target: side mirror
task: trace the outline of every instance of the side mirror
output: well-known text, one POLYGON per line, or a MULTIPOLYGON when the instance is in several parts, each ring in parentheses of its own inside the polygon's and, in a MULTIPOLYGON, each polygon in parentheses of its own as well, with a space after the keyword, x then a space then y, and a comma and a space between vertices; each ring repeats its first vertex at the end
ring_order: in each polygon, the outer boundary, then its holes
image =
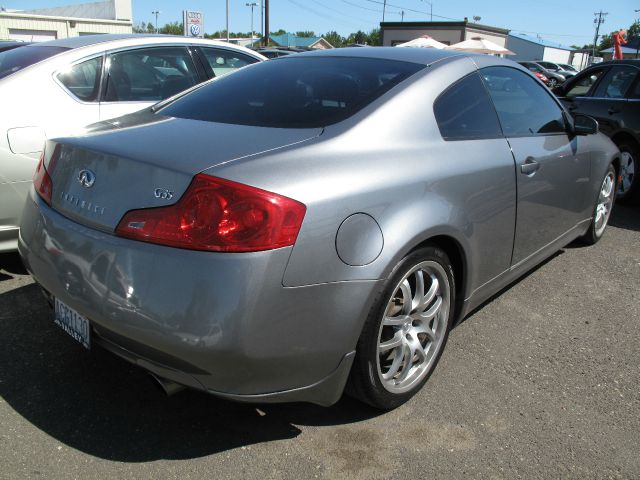
POLYGON ((573 119, 573 133, 576 135, 589 135, 598 133, 599 129, 598 122, 593 118, 589 116, 580 114, 576 114, 573 119))

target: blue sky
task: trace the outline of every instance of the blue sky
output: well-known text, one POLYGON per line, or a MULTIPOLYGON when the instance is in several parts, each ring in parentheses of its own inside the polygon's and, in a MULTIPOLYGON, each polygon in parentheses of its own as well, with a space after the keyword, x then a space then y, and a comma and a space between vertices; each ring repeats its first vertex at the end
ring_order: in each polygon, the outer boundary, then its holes
MULTIPOLYGON (((606 33, 629 26, 640 14, 633 11, 640 8, 640 0, 615 0, 607 2, 592 0, 432 0, 434 20, 460 19, 466 17, 480 16, 482 24, 510 29, 517 33, 538 34, 543 38, 566 45, 591 43, 594 33, 593 14, 601 9, 609 13, 600 31, 606 33)), ((382 0, 270 0, 271 20, 271 30, 282 28, 289 31, 314 30, 318 35, 334 29, 343 35, 360 30, 368 31, 378 26, 382 18, 382 0)), ((160 10, 159 25, 181 19, 183 9, 199 10, 203 12, 206 33, 225 29, 226 0, 190 0, 185 2, 166 0, 133 0, 134 23, 154 21, 153 10, 160 10)), ((404 11, 404 21, 420 21, 429 20, 430 4, 425 0, 387 0, 386 21, 401 21, 400 11, 404 11)), ((250 31, 251 19, 250 8, 244 5, 253 1, 260 4, 260 0, 230 0, 230 31, 250 31)), ((30 9, 86 2, 91 0, 0 0, 0 5, 10 9, 30 9)), ((254 14, 255 31, 260 31, 260 9, 255 7, 254 14)))

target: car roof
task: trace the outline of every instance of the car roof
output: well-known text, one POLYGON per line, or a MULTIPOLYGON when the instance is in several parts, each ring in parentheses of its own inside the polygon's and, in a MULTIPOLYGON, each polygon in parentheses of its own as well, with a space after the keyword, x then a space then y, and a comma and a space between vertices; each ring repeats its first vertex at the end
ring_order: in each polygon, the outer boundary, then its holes
POLYGON ((354 47, 349 47, 345 48, 307 51, 299 53, 293 56, 278 57, 278 60, 285 60, 293 57, 298 58, 310 56, 319 57, 339 57, 370 58, 394 60, 404 61, 428 65, 443 59, 455 57, 472 57, 482 55, 468 52, 447 50, 443 50, 432 48, 413 48, 379 47, 364 48, 354 47))
POLYGON ((31 45, 64 47, 71 49, 94 46, 106 43, 117 43, 123 46, 131 46, 158 43, 173 43, 223 45, 235 49, 246 50, 243 47, 218 40, 187 37, 174 35, 152 34, 95 34, 61 39, 44 42, 39 42, 31 45))
POLYGON ((633 65, 640 68, 640 59, 624 59, 622 60, 613 60, 594 64, 590 65, 589 68, 596 67, 606 66, 619 65, 633 65))

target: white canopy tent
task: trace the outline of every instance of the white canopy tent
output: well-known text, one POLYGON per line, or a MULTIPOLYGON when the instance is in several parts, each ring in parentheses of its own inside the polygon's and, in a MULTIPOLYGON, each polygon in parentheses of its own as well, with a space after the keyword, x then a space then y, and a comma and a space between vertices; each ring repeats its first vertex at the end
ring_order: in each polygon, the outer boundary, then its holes
POLYGON ((485 39, 479 38, 474 38, 453 45, 447 46, 446 49, 451 50, 467 51, 468 52, 481 53, 499 55, 515 55, 515 53, 495 43, 485 39))
POLYGON ((443 49, 448 46, 443 43, 439 42, 428 35, 424 35, 408 42, 396 45, 396 47, 406 47, 429 48, 443 49))

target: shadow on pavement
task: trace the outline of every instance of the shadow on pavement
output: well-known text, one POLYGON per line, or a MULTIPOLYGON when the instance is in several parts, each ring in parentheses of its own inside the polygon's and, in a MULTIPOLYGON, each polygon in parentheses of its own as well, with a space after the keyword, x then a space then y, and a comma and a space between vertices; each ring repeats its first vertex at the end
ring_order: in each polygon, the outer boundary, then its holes
POLYGON ((142 462, 163 459, 186 459, 200 457, 246 445, 296 437, 301 432, 295 425, 329 425, 353 423, 376 416, 380 413, 348 397, 329 409, 306 404, 264 405, 257 406, 228 402, 197 391, 184 391, 171 397, 164 396, 144 371, 97 347, 88 352, 53 324, 51 311, 36 285, 28 285, 0 295, 0 394, 15 411, 48 435, 73 448, 101 458, 124 462, 142 462))
POLYGON ((635 231, 640 231, 640 206, 634 206, 616 203, 611 214, 609 225, 615 227, 635 231))
POLYGON ((10 253, 0 253, 0 281, 7 280, 13 278, 12 274, 24 275, 28 273, 25 269, 17 252, 10 253))

